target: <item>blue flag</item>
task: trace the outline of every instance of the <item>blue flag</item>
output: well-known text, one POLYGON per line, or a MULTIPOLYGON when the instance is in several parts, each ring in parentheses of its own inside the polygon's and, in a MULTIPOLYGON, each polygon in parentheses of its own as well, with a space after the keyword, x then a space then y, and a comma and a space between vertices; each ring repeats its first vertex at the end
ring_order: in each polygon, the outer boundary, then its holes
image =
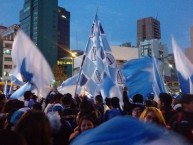
POLYGON ((70 144, 71 145, 180 145, 189 144, 188 142, 183 139, 178 135, 174 133, 170 132, 164 128, 162 128, 153 124, 143 122, 128 116, 121 116, 111 119, 106 122, 95 128, 87 130, 83 132, 74 139, 70 144))
POLYGON ((141 94, 146 99, 150 94, 154 93, 155 97, 159 95, 159 93, 163 92, 167 92, 166 88, 165 90, 163 79, 161 75, 160 76, 159 65, 157 61, 153 56, 153 58, 149 57, 140 57, 142 58, 135 59, 128 61, 124 64, 123 65, 122 70, 122 74, 124 75, 126 83, 126 87, 127 86, 129 90, 129 95, 128 93, 129 98, 131 98, 136 94, 141 94))
POLYGON ((184 93, 191 93, 192 95, 193 91, 193 65, 182 51, 178 45, 177 44, 174 38, 172 36, 172 44, 174 56, 175 63, 177 71, 178 79, 180 84, 181 92, 184 93))

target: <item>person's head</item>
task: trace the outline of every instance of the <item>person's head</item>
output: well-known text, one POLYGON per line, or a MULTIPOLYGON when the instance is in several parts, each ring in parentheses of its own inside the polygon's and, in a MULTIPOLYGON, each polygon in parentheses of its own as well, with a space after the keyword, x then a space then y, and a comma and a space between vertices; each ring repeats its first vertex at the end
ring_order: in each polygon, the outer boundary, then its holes
POLYGON ((83 99, 80 104, 79 106, 79 110, 82 111, 90 110, 89 111, 95 110, 95 108, 93 104, 90 100, 84 99, 83 99))
POLYGON ((167 108, 171 107, 172 101, 172 96, 170 94, 166 93, 160 93, 159 95, 159 99, 158 104, 160 108, 162 107, 166 107, 167 108))
POLYGON ((96 104, 102 104, 103 103, 103 99, 102 95, 96 95, 95 98, 96 104))
POLYGON ((160 110, 155 107, 146 107, 144 111, 142 112, 140 116, 140 120, 144 121, 145 122, 154 123, 162 126, 166 126, 165 120, 160 110))
POLYGON ((91 129, 95 127, 96 125, 96 123, 92 117, 93 116, 87 115, 83 116, 82 116, 79 121, 78 125, 80 133, 81 132, 83 132, 89 129, 91 129))
POLYGON ((191 112, 193 113, 193 94, 182 94, 182 97, 180 101, 182 105, 184 111, 191 112))
POLYGON ((15 130, 17 132, 24 137, 28 145, 50 145, 51 143, 51 126, 47 117, 43 112, 37 111, 31 111, 33 110, 26 112, 20 119, 16 125, 15 130))
POLYGON ((68 93, 64 94, 64 96, 62 98, 62 104, 65 106, 71 106, 71 105, 73 101, 72 95, 69 93, 68 93))
POLYGON ((105 103, 110 109, 111 105, 111 98, 107 98, 109 97, 105 98, 105 103))
POLYGON ((21 108, 24 107, 24 102, 16 99, 12 99, 14 100, 8 100, 5 104, 2 109, 2 113, 8 113, 12 111, 12 110, 16 110, 21 108))
POLYGON ((23 136, 19 135, 17 132, 6 129, 1 129, 0 132, 0 144, 3 145, 27 145, 25 139, 24 140, 23 136))
POLYGON ((31 99, 33 95, 34 94, 30 91, 26 91, 24 94, 24 100, 28 100, 28 102, 30 98, 31 99))
POLYGON ((63 96, 64 95, 60 93, 56 93, 53 97, 54 97, 54 103, 61 103, 61 99, 63 96))
POLYGON ((33 104, 31 109, 34 110, 38 111, 42 111, 42 107, 41 103, 37 103, 33 104))
POLYGON ((139 118, 141 114, 144 109, 144 106, 140 104, 132 104, 132 109, 131 107, 132 112, 131 110, 131 116, 135 118, 139 118))
POLYGON ((112 97, 111 100, 111 107, 114 108, 120 108, 119 99, 118 97, 112 97))
POLYGON ((152 100, 145 100, 144 103, 145 107, 155 107, 152 100))
POLYGON ((137 94, 133 96, 133 103, 143 103, 143 96, 141 94, 137 94))

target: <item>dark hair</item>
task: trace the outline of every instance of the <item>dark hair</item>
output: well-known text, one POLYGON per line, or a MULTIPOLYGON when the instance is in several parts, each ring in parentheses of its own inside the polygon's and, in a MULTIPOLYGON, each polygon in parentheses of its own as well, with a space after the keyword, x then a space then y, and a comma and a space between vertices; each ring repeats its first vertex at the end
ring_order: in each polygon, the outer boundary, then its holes
POLYGON ((155 107, 152 100, 145 100, 144 105, 145 103, 145 107, 155 107))
POLYGON ((133 103, 143 103, 143 96, 140 94, 135 94, 133 97, 133 103))
POLYGON ((30 99, 31 96, 32 98, 33 93, 30 91, 26 91, 24 94, 24 100, 26 100, 30 99))
POLYGON ((166 93, 160 93, 159 96, 160 101, 164 103, 164 106, 169 107, 171 106, 172 102, 172 96, 170 94, 166 93))
POLYGON ((102 95, 96 95, 95 97, 95 101, 100 102, 98 103, 103 103, 103 99, 102 95))
POLYGON ((72 95, 69 93, 65 94, 64 95, 62 98, 62 104, 65 105, 71 105, 73 100, 72 95))
POLYGON ((180 101, 181 104, 185 104, 183 103, 187 104, 193 101, 193 94, 182 94, 182 97, 180 101))
POLYGON ((8 100, 4 105, 2 109, 2 113, 8 113, 13 110, 17 110, 23 107, 24 107, 24 102, 16 99, 12 99, 14 100, 8 100))
POLYGON ((119 99, 118 97, 112 97, 111 100, 111 106, 114 108, 120 108, 119 99))
POLYGON ((111 98, 105 98, 105 102, 108 107, 112 106, 111 105, 111 98))
POLYGON ((32 108, 36 110, 42 111, 42 107, 41 103, 36 103, 34 104, 33 104, 32 108))
POLYGON ((83 99, 80 104, 79 106, 79 110, 82 111, 89 110, 90 111, 95 110, 95 108, 92 102, 86 99, 83 99))
POLYGON ((51 143, 51 126, 47 117, 43 112, 30 110, 31 111, 26 112, 20 119, 16 125, 15 130, 17 132, 25 138, 28 145, 50 145, 51 143))
POLYGON ((19 135, 17 132, 5 129, 1 129, 0 132, 0 143, 4 145, 27 145, 25 139, 24 140, 23 136, 19 135))
POLYGON ((54 101, 56 101, 60 100, 63 96, 64 95, 60 93, 56 93, 53 97, 54 101))
POLYGON ((81 125, 83 121, 84 120, 88 120, 92 122, 95 128, 96 124, 95 118, 93 118, 92 114, 88 114, 88 115, 81 116, 79 120, 78 125, 79 132, 81 132, 81 125))

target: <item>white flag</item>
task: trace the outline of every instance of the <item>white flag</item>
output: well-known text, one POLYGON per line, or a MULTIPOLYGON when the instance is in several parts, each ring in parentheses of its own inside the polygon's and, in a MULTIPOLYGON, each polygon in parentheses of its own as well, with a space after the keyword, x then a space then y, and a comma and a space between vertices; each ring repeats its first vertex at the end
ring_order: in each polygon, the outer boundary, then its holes
POLYGON ((18 72, 19 73, 24 77, 25 81, 31 83, 37 89, 39 94, 43 97, 46 97, 49 91, 49 89, 51 82, 54 78, 53 74, 50 68, 50 67, 44 57, 39 50, 34 44, 31 40, 22 30, 18 31, 16 36, 14 40, 12 51, 12 57, 14 64, 15 62, 16 67, 14 71, 18 72))
POLYGON ((177 44, 174 38, 172 36, 172 44, 174 55, 175 63, 178 75, 178 78, 179 80, 182 93, 191 93, 192 95, 193 91, 193 65, 182 51, 178 45, 177 44))

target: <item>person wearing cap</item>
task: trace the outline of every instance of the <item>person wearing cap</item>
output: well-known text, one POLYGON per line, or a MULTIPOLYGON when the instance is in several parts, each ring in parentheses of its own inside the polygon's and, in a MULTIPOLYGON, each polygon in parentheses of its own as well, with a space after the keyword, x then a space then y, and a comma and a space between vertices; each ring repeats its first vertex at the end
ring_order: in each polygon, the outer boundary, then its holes
POLYGON ((180 100, 183 110, 183 111, 178 113, 177 115, 173 117, 172 125, 172 129, 178 133, 182 135, 186 138, 192 143, 193 143, 193 94, 183 94, 181 100, 180 100))

